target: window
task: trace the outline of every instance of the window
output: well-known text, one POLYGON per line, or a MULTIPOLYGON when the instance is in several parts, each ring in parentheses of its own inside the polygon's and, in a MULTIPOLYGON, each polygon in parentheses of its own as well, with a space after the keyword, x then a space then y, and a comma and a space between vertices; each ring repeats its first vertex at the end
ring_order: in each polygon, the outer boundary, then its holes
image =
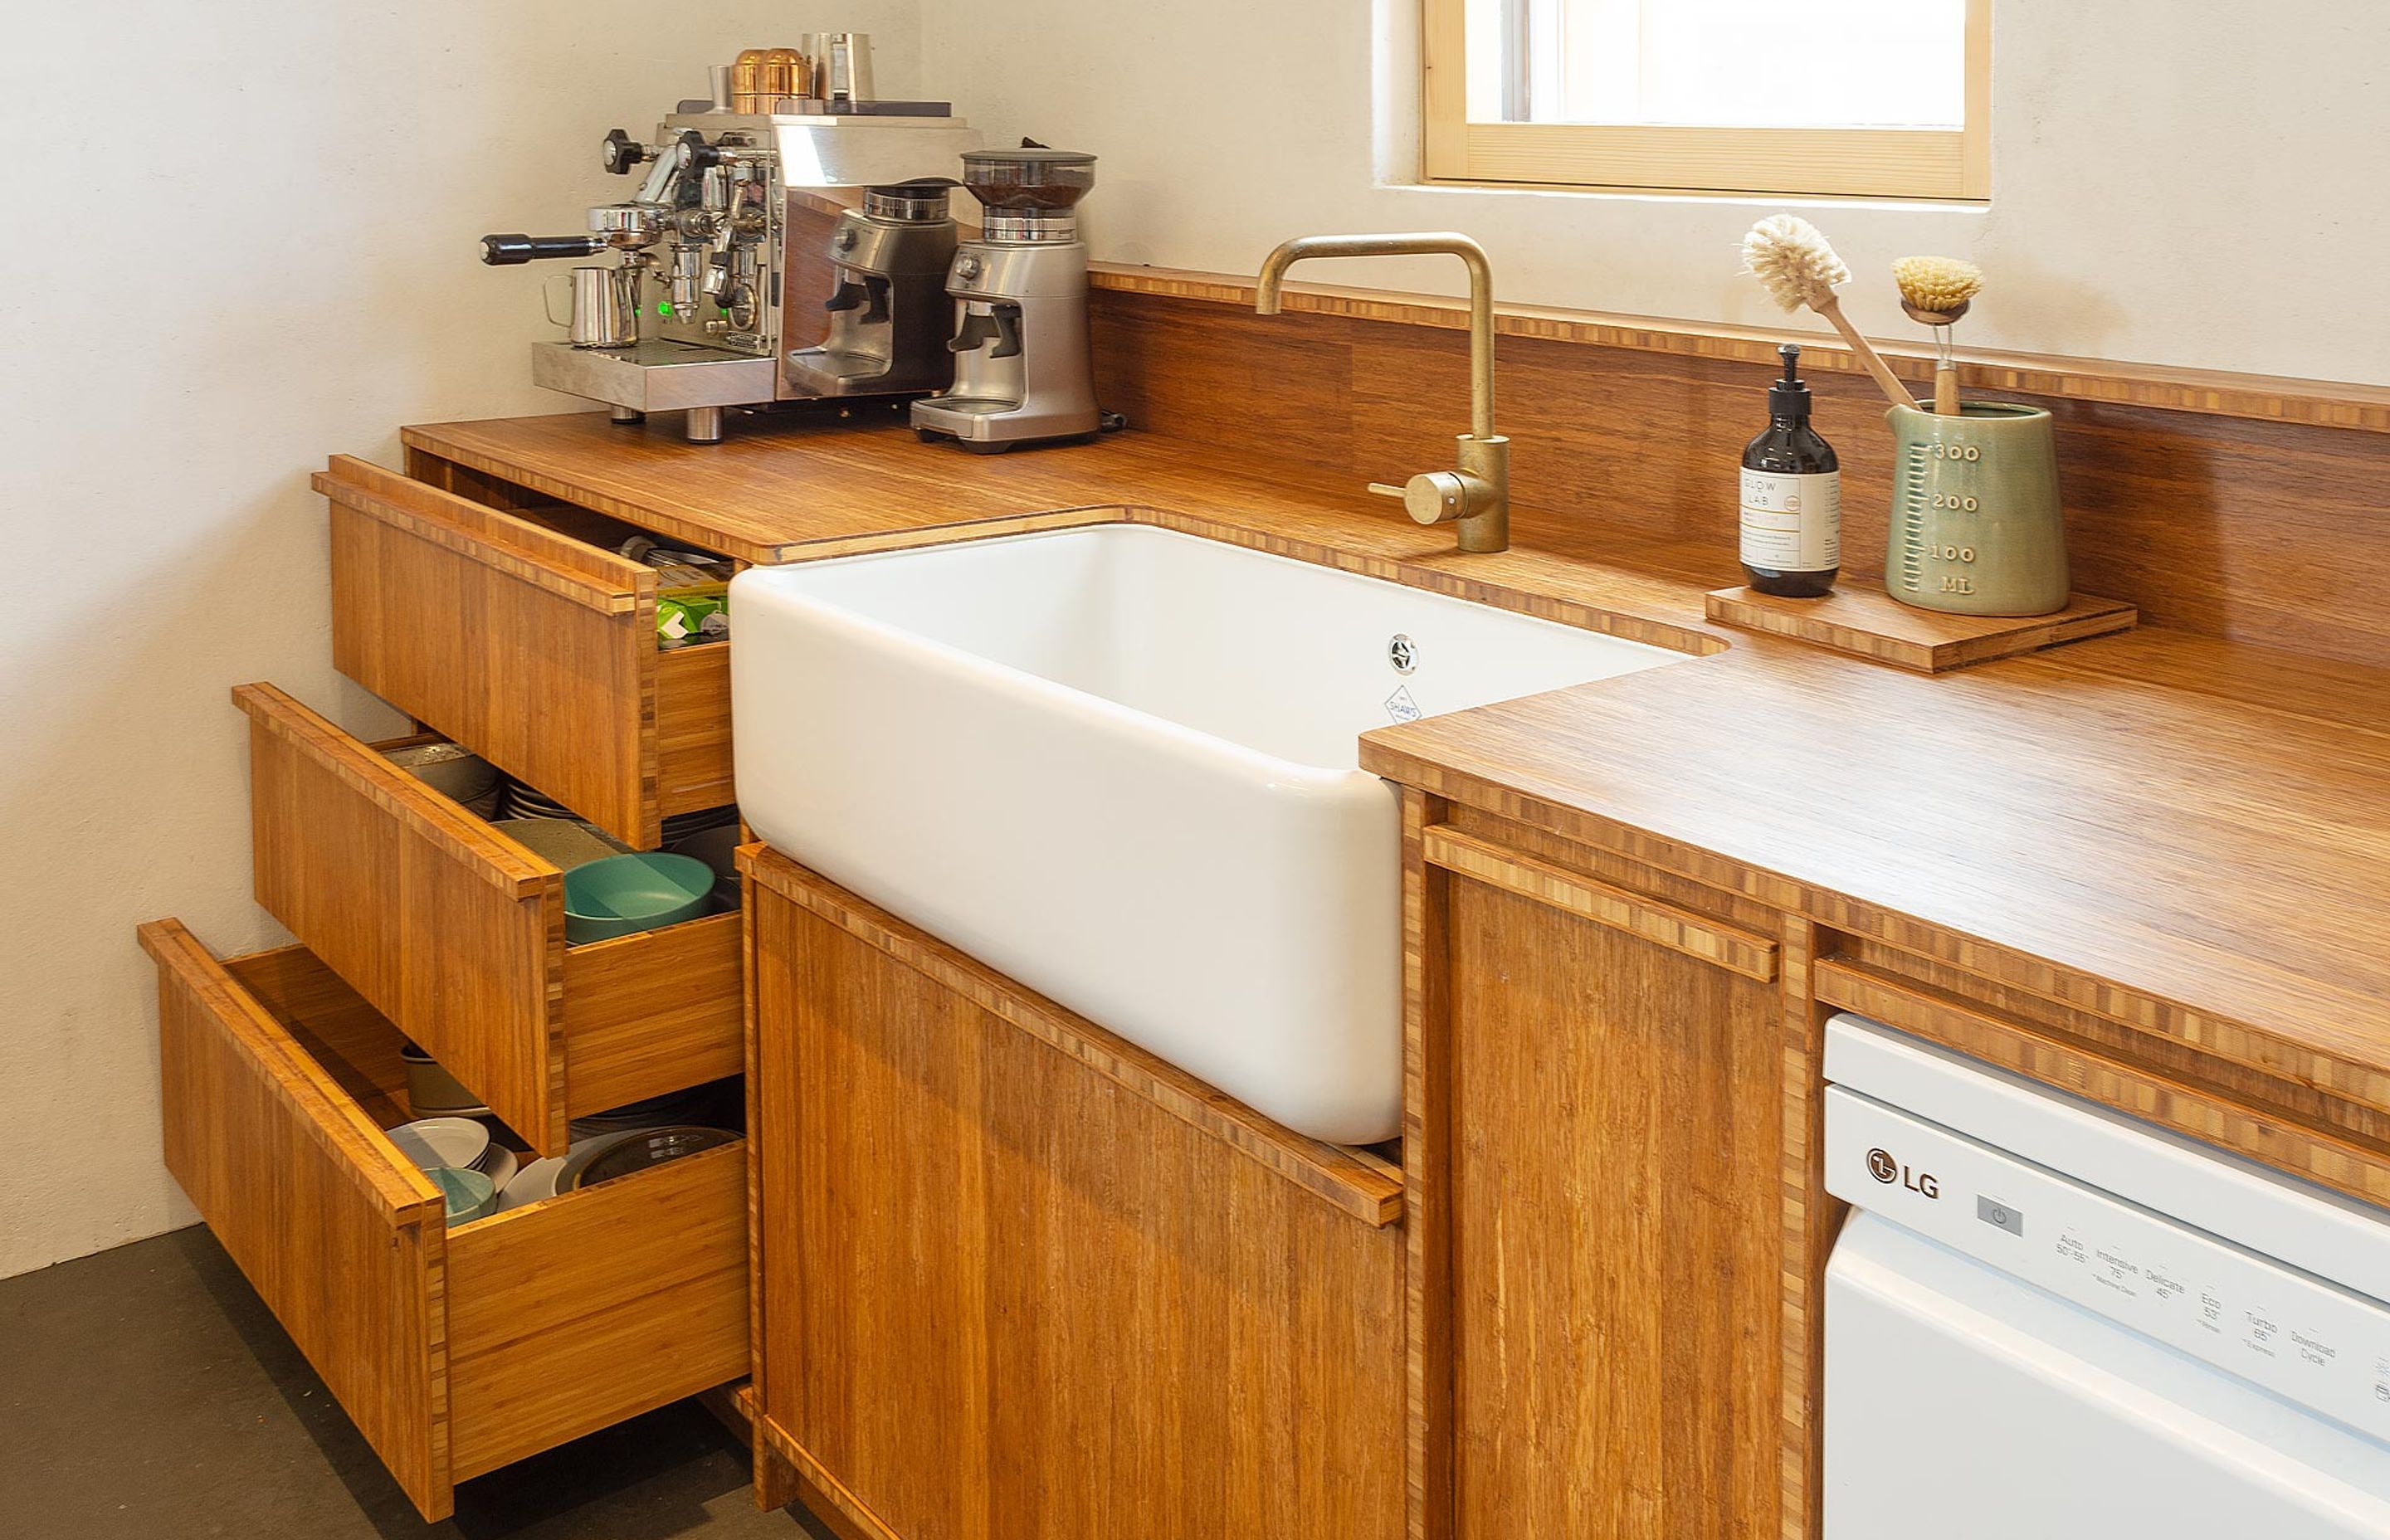
POLYGON ((1988 196, 1989 0, 1424 0, 1424 172, 1429 180, 1651 190, 1981 200, 1988 196))

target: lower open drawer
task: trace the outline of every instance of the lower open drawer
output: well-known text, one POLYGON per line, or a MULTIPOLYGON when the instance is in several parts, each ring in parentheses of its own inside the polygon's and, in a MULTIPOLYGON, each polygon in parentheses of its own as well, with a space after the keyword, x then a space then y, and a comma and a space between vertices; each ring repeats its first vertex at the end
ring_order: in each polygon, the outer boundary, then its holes
POLYGON ((438 1191, 381 1131, 405 1118, 398 1032, 303 947, 217 961, 178 920, 144 925, 139 937, 160 969, 161 1088, 166 1164, 231 1255, 428 1520, 452 1512, 454 1483, 746 1373, 749 1351, 744 1141, 448 1229, 438 1191))

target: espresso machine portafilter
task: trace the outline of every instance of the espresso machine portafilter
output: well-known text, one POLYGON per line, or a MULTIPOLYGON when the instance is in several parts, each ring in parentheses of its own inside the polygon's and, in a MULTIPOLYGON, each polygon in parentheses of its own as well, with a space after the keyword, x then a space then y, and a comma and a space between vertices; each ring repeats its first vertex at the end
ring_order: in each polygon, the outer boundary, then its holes
POLYGON ((559 359, 545 343, 533 357, 538 382, 610 402, 616 421, 637 421, 649 408, 681 407, 688 411, 685 432, 695 443, 720 439, 722 407, 772 400, 775 372, 766 318, 777 283, 777 157, 755 147, 710 141, 696 129, 684 129, 653 146, 638 144, 618 127, 602 143, 608 171, 626 174, 644 162, 649 168, 634 199, 590 208, 587 234, 573 236, 493 235, 482 237, 482 262, 495 266, 615 252, 618 265, 576 268, 567 355, 559 359), (649 379, 658 368, 677 371, 669 381, 649 379))

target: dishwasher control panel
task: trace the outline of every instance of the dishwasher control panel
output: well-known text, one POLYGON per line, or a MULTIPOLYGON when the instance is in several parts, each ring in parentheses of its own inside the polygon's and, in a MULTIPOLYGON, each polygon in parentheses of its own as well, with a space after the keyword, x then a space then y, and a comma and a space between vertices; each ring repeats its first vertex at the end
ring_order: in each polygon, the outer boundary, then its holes
POLYGON ((1834 1196, 2383 1441, 2390 1441, 2390 1307, 1841 1086, 1826 1090, 1826 1187, 1834 1196))

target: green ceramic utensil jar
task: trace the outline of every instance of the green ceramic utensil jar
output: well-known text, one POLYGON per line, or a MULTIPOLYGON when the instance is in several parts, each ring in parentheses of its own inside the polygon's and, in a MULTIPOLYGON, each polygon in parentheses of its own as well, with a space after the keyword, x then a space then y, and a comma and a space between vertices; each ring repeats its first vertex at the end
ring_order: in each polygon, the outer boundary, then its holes
POLYGON ((2067 606, 2070 587, 2051 415, 2044 409, 1997 403, 1965 402, 1958 417, 1895 405, 1887 414, 1896 440, 1895 480, 1885 582, 1892 596, 1917 608, 1992 617, 2049 614, 2067 606))

